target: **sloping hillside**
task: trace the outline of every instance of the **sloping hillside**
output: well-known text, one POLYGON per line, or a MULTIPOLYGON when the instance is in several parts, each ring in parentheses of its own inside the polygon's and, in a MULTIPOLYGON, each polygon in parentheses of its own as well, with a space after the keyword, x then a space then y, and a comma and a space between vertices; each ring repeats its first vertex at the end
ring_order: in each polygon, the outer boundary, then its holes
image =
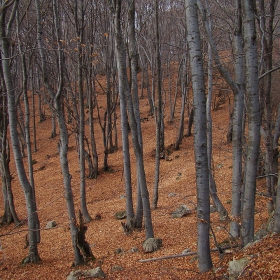
MULTIPOLYGON (((251 258, 243 273, 244 279, 273 279, 279 272, 278 262, 280 239, 278 235, 268 238, 245 251, 239 251, 235 248, 227 251, 221 260, 217 252, 213 252, 214 270, 206 275, 198 275, 196 255, 185 257, 142 263, 138 260, 177 254, 181 254, 183 250, 196 251, 196 216, 195 211, 183 218, 172 218, 170 213, 183 204, 194 210, 196 201, 193 137, 184 137, 180 150, 174 152, 171 146, 176 140, 180 109, 178 104, 175 121, 171 123, 165 118, 165 143, 169 150, 169 155, 161 163, 158 209, 152 212, 155 235, 163 240, 163 247, 152 254, 143 254, 142 245, 145 238, 145 231, 137 231, 125 236, 119 221, 115 219, 115 212, 125 209, 123 172, 121 147, 117 152, 109 155, 110 172, 105 172, 100 169, 100 174, 96 180, 87 180, 87 197, 89 212, 92 217, 102 217, 89 223, 86 237, 96 258, 95 262, 90 263, 81 269, 89 269, 100 265, 109 279, 199 279, 222 278, 227 272, 227 265, 229 260, 247 255, 251 258)), ((37 122, 37 138, 38 152, 34 153, 34 171, 38 211, 42 229, 39 250, 42 264, 21 266, 20 261, 26 256, 28 249, 24 249, 27 230, 26 224, 16 228, 12 225, 0 227, 0 258, 0 279, 65 279, 70 272, 76 268, 72 268, 73 255, 68 224, 62 177, 57 148, 58 138, 50 139, 51 115, 47 113, 47 120, 41 123, 37 122), (52 229, 45 229, 47 222, 55 219, 57 226, 52 229)), ((231 199, 231 173, 232 169, 231 146, 225 142, 228 125, 228 104, 223 104, 213 114, 213 159, 214 173, 220 197, 226 208, 230 211, 231 199)), ((142 124, 144 143, 145 164, 148 186, 152 195, 154 174, 155 124, 153 117, 148 115, 149 104, 146 98, 140 100, 141 116, 145 118, 142 124)), ((77 212, 79 207, 79 168, 75 137, 73 134, 70 138, 69 161, 77 212)), ((13 187, 16 209, 21 219, 26 219, 26 214, 24 196, 17 179, 14 163, 12 162, 13 187)), ((211 214, 212 228, 219 243, 227 239, 228 221, 220 222, 217 212, 211 214)), ((258 195, 256 199, 256 231, 267 220, 266 197, 258 195)), ((102 135, 97 121, 95 127, 101 168, 103 158, 102 135)), ((258 181, 258 192, 265 192, 265 181, 258 181)), ((105 102, 105 96, 99 94, 98 98, 100 106, 105 102)), ((133 171, 134 193, 135 198, 135 167, 132 163, 133 171)), ((121 146, 120 122, 118 118, 119 142, 121 146)), ((215 248, 213 237, 211 246, 215 248)), ((131 149, 132 161, 134 157, 131 149)))

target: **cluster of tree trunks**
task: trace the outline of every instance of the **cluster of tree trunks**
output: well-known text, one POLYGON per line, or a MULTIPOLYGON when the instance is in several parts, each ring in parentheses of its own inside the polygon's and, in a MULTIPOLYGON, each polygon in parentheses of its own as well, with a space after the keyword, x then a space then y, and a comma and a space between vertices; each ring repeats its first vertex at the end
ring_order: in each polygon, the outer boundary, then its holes
POLYGON ((160 196, 160 159, 165 157, 164 130, 166 114, 166 104, 169 104, 169 121, 174 122, 178 106, 177 101, 181 94, 180 117, 174 148, 179 150, 184 136, 194 135, 197 195, 198 254, 200 271, 208 271, 212 266, 209 237, 210 223, 210 198, 214 202, 222 219, 230 219, 230 237, 238 239, 243 246, 254 238, 254 217, 257 173, 260 156, 264 158, 264 175, 266 179, 269 213, 275 212, 274 231, 280 232, 280 178, 278 172, 280 121, 280 105, 273 106, 273 82, 279 66, 274 67, 275 24, 278 17, 276 0, 212 1, 203 0, 161 1, 109 0, 102 2, 84 0, 78 1, 37 0, 29 1, 10 0, 0 2, 0 146, 1 154, 0 163, 4 204, 2 222, 20 224, 14 205, 11 176, 9 167, 11 145, 20 183, 25 196, 29 231, 28 237, 29 253, 24 262, 40 262, 37 245, 40 241, 40 227, 36 202, 36 183, 33 177, 32 147, 36 153, 36 114, 41 121, 45 121, 44 106, 48 106, 52 115, 51 138, 59 136, 58 145, 75 265, 84 263, 92 253, 85 239, 86 224, 92 220, 88 207, 86 178, 97 178, 99 157, 95 140, 95 124, 100 126, 103 139, 103 170, 110 171, 109 155, 118 149, 117 119, 119 107, 120 113, 124 178, 126 197, 126 229, 141 228, 144 222, 147 239, 155 237, 150 209, 156 209, 160 196), (232 144, 232 201, 230 215, 225 209, 219 198, 212 164, 212 121, 211 110, 215 93, 215 74, 223 78, 227 86, 227 92, 233 93, 233 106, 229 103, 230 120, 228 139, 232 144), (153 195, 150 200, 145 174, 139 100, 139 96, 147 99, 150 114, 155 119, 155 163, 153 195), (76 137, 77 147, 77 158, 80 168, 80 205, 79 224, 76 218, 68 160, 69 138, 73 133, 76 137), (129 141, 130 136, 136 161, 137 194, 136 207, 134 205, 129 141), (221 36, 217 30, 225 28, 218 18, 212 15, 217 11, 228 17, 230 41, 225 35, 225 29, 221 36), (234 62, 230 67, 220 58, 222 44, 226 44, 227 54, 231 48, 234 62), (96 87, 102 91, 106 100, 106 108, 99 107, 96 87), (105 77, 106 85, 100 84, 100 76, 105 77), (184 135, 186 115, 189 121, 184 135), (22 158, 26 155, 28 163, 26 167, 22 158), (89 136, 85 128, 88 120, 89 136), (95 111, 98 121, 93 120, 95 111), (30 132, 33 127, 33 140, 30 132))

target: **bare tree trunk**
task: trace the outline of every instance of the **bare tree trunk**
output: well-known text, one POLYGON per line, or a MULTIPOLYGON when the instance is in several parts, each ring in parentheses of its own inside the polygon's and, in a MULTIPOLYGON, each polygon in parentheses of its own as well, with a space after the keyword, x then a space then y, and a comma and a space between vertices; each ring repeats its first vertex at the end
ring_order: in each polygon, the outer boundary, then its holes
MULTIPOLYGON (((155 14, 156 36, 155 40, 156 50, 156 59, 157 91, 157 106, 155 106, 155 110, 156 132, 156 142, 155 165, 155 174, 153 194, 152 209, 157 209, 158 197, 159 178, 160 174, 160 155, 164 149, 164 141, 163 124, 162 120, 163 116, 162 111, 162 76, 160 50, 160 40, 159 29, 158 8, 159 10, 158 0, 155 0, 154 5, 155 3, 155 14)), ((156 102, 156 100, 153 101, 156 102)))
POLYGON ((244 70, 243 46, 242 25, 241 4, 241 0, 235 0, 236 18, 234 40, 235 61, 235 65, 236 81, 239 86, 239 93, 234 95, 233 123, 232 147, 233 149, 233 163, 232 186, 232 197, 231 216, 232 218, 230 228, 230 233, 232 237, 236 238, 240 236, 241 205, 242 181, 242 150, 243 128, 244 100, 245 89, 244 70))
POLYGON ((36 127, 36 117, 35 100, 35 94, 34 83, 34 79, 33 70, 32 72, 31 82, 32 100, 32 118, 33 136, 33 151, 36 152, 37 152, 37 144, 36 127))
POLYGON ((90 138, 90 142, 91 150, 93 157, 93 171, 91 176, 89 177, 92 178, 97 178, 98 174, 98 157, 96 145, 94 129, 93 114, 93 101, 92 96, 94 93, 95 92, 94 79, 89 81, 90 85, 89 100, 88 99, 89 107, 89 120, 90 138), (92 84, 93 82, 93 86, 92 84))
MULTIPOLYGON (((187 85, 188 81, 187 74, 187 54, 185 54, 183 59, 182 60, 181 82, 181 89, 182 93, 181 98, 181 107, 180 122, 179 126, 178 133, 176 140, 174 149, 177 150, 179 149, 180 144, 181 144, 184 133, 184 125, 185 111, 185 107, 187 95, 187 85)), ((174 101, 174 105, 176 102, 177 101, 174 101)))
POLYGON ((27 82, 27 69, 25 56, 22 51, 21 46, 19 35, 20 34, 18 18, 18 12, 17 14, 17 32, 19 47, 19 52, 21 57, 22 71, 22 82, 23 86, 22 86, 25 109, 25 141, 27 149, 27 150, 29 177, 30 184, 32 188, 32 192, 34 204, 36 211, 34 214, 34 218, 36 223, 37 232, 36 230, 37 240, 38 244, 40 241, 40 225, 37 210, 36 202, 35 187, 33 170, 32 151, 30 137, 30 121, 29 123, 30 115, 30 111, 29 107, 27 82))
POLYGON ((260 15, 258 21, 259 21, 261 36, 261 49, 260 74, 268 73, 260 80, 260 84, 261 100, 264 102, 261 102, 261 108, 263 119, 263 126, 265 147, 266 151, 265 158, 265 169, 266 177, 267 193, 271 198, 267 204, 268 212, 270 213, 274 210, 275 202, 275 193, 276 195, 275 186, 277 181, 275 176, 269 176, 273 173, 277 173, 278 169, 278 164, 277 155, 275 158, 275 151, 273 145, 273 118, 271 94, 272 86, 272 74, 270 71, 273 67, 273 52, 274 30, 274 23, 277 1, 273 0, 268 1, 269 3, 269 13, 268 17, 265 7, 267 5, 264 0, 259 0, 259 11, 260 15))
POLYGON ((84 42, 84 36, 83 32, 84 26, 84 0, 76 1, 74 3, 74 12, 76 32, 77 38, 79 38, 77 41, 77 47, 78 53, 77 51, 78 70, 77 74, 78 82, 78 93, 79 99, 78 97, 79 109, 79 122, 78 127, 79 153, 80 179, 80 205, 82 213, 86 223, 90 222, 92 219, 88 211, 86 200, 86 191, 85 168, 85 146, 84 142, 85 136, 85 119, 84 104, 83 71, 83 59, 84 55, 83 54, 82 45, 84 42))
POLYGON ((192 108, 191 107, 191 111, 190 111, 188 123, 186 136, 188 137, 192 135, 192 133, 191 133, 194 117, 194 109, 192 108))
POLYGON ((7 114, 8 114, 7 109, 7 97, 2 93, 6 92, 4 85, 4 79, 2 71, 2 66, 0 69, 0 112, 0 150, 1 152, 0 163, 2 182, 3 199, 4 213, 2 217, 2 223, 7 223, 9 224, 13 222, 17 225, 20 223, 17 214, 15 210, 13 195, 11 187, 11 182, 12 180, 10 170, 10 153, 9 144, 7 136, 8 121, 7 114))
POLYGON ((26 203, 28 219, 29 235, 29 252, 27 256, 24 261, 26 263, 30 262, 32 263, 36 263, 40 261, 37 245, 37 236, 36 232, 38 231, 36 220, 36 205, 34 199, 33 193, 33 189, 27 177, 24 167, 24 165, 20 149, 20 145, 19 140, 17 134, 17 117, 15 97, 16 92, 13 83, 11 74, 10 63, 9 43, 11 32, 11 24, 13 23, 18 6, 19 1, 15 1, 11 12, 9 20, 6 26, 6 16, 8 7, 4 5, 2 8, 0 16, 0 33, 2 53, 2 66, 5 83, 8 94, 8 107, 9 119, 10 133, 16 166, 17 171, 20 183, 24 192, 26 203))
MULTIPOLYGON (((212 171, 212 137, 213 139, 212 132, 212 120, 211 109, 213 85, 213 58, 211 45, 208 42, 208 93, 206 103, 206 108, 207 130, 207 154, 208 158, 209 178, 209 184, 210 194, 213 201, 216 207, 218 212, 219 212, 220 220, 224 220, 228 217, 228 213, 221 202, 217 193, 217 189, 216 185, 212 171)), ((207 16, 209 21, 209 26, 210 32, 212 29, 211 14, 209 5, 207 0, 206 3, 207 16)))
POLYGON ((244 246, 254 239, 254 218, 256 185, 257 167, 260 142, 260 111, 259 98, 258 75, 258 55, 257 50, 255 20, 253 0, 242 0, 243 16, 243 22, 244 36, 245 50, 246 72, 246 85, 247 103, 248 125, 248 144, 246 162, 246 167, 244 191, 243 201, 241 234, 242 240, 242 245, 244 246))
MULTIPOLYGON (((116 53, 119 83, 119 88, 120 100, 122 97, 126 101, 132 136, 132 141, 136 159, 137 172, 139 180, 141 191, 141 195, 143 206, 143 211, 145 226, 146 238, 153 238, 154 236, 151 216, 151 212, 149 199, 149 195, 146 183, 146 178, 145 174, 143 157, 142 148, 140 147, 137 132, 137 123, 135 118, 132 100, 126 69, 125 53, 124 48, 123 42, 120 22, 121 8, 121 0, 115 0, 111 5, 111 9, 114 16, 116 53)), ((134 0, 130 3, 134 5, 134 0)))
POLYGON ((63 70, 64 68, 62 64, 63 58, 63 53, 61 45, 61 28, 59 20, 57 5, 58 5, 57 1, 55 0, 52 1, 53 7, 56 36, 58 51, 58 85, 56 94, 55 95, 49 83, 49 78, 46 72, 46 63, 43 45, 42 42, 42 28, 41 9, 39 0, 36 0, 37 26, 37 39, 41 58, 43 77, 44 84, 48 91, 50 95, 54 100, 55 108, 57 115, 60 131, 60 140, 59 145, 60 161, 63 177, 66 202, 68 213, 73 250, 74 250, 74 264, 77 265, 81 264, 84 262, 79 248, 77 243, 78 229, 76 223, 76 217, 75 213, 73 196, 71 184, 71 179, 72 177, 69 172, 68 157, 67 158, 68 144, 68 136, 66 124, 61 105, 61 98, 63 82, 63 70))
POLYGON ((195 140, 196 181, 197 189, 197 216, 198 238, 197 245, 199 269, 202 272, 210 270, 212 266, 212 262, 210 252, 209 229, 210 229, 210 211, 209 188, 209 174, 207 154, 207 145, 206 122, 206 101, 204 83, 204 74, 202 60, 201 44, 200 37, 197 10, 197 4, 196 0, 185 0, 186 9, 187 29, 187 37, 190 53, 190 57, 192 77, 192 81, 194 100, 194 120, 195 130, 194 134, 195 140))

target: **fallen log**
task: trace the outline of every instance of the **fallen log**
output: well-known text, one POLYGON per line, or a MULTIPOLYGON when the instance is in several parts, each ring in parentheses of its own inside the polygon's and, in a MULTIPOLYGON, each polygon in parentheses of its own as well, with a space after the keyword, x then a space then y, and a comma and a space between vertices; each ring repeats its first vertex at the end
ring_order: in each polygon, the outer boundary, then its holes
MULTIPOLYGON (((195 255, 197 255, 197 251, 193 252, 190 252, 182 254, 178 254, 167 256, 159 257, 157 258, 141 259, 138 261, 142 263, 146 262, 149 262, 161 260, 168 259, 184 257, 195 255)), ((211 249, 210 252, 218 252, 223 253, 225 250, 233 248, 239 247, 239 245, 235 245, 233 246, 228 246, 221 248, 220 247, 218 248, 211 249)))

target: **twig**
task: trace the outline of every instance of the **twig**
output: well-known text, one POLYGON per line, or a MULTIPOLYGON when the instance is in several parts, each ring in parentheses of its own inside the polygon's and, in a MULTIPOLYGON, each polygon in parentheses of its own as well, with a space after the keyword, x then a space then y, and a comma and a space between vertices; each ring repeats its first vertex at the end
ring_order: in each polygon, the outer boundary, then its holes
MULTIPOLYGON (((147 262, 157 261, 160 260, 169 259, 183 257, 195 255, 197 255, 197 251, 193 252, 191 252, 183 254, 178 254, 167 256, 159 257, 157 258, 141 259, 138 261, 142 263, 147 262)), ((235 246, 228 246, 221 248, 215 248, 210 250, 210 252, 215 252, 221 250, 223 251, 229 249, 238 247, 238 245, 233 245, 235 246)))
POLYGON ((278 173, 273 174, 275 173, 273 173, 271 174, 262 175, 255 178, 257 178, 257 179, 266 177, 273 176, 278 177, 278 173))

